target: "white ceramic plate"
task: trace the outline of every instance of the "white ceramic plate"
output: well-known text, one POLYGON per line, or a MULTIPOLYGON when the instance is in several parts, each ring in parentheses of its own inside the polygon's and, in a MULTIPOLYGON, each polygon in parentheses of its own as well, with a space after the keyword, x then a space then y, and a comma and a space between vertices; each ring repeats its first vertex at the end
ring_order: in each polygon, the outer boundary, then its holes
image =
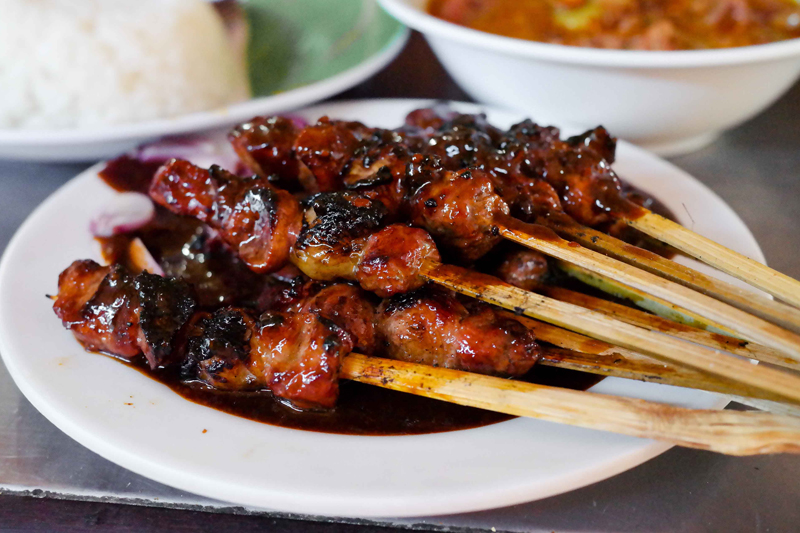
MULTIPOLYGON (((44 294, 54 292, 58 273, 77 258, 98 258, 98 248, 87 231, 90 218, 115 194, 98 179, 95 166, 65 185, 37 209, 17 232, 0 263, 0 352, 14 380, 31 403, 64 432, 102 456, 137 473, 187 491, 243 505, 319 515, 372 516, 409 516, 466 512, 520 503, 562 493, 609 477, 633 467, 669 449, 667 444, 519 418, 483 428, 420 436, 368 437, 337 435, 286 429, 249 421, 186 401, 164 386, 108 358, 84 352, 69 332, 62 328, 44 294)), ((616 168, 630 182, 657 195, 686 225, 749 256, 764 260, 753 237, 733 211, 701 183, 670 164, 628 144, 620 143, 616 168)), ((324 114, 389 127, 398 126, 408 110, 432 104, 426 101, 393 100, 348 102, 320 106, 301 112, 310 119, 324 114)), ((716 396, 703 392, 608 378, 593 390, 701 408, 717 408, 725 404, 716 396)), ((490 121, 505 127, 523 116, 487 109, 490 121)), ((478 107, 459 103, 458 109, 474 113, 478 107)))
POLYGON ((359 84, 386 66, 403 48, 409 32, 377 6, 374 0, 357 0, 341 5, 323 0, 293 0, 289 2, 276 2, 268 0, 249 0, 244 5, 250 16, 249 68, 254 95, 253 99, 220 109, 169 118, 87 129, 39 130, 0 129, 0 158, 46 161, 92 161, 112 157, 145 142, 166 136, 215 129, 246 121, 255 116, 282 112, 317 102, 359 84))

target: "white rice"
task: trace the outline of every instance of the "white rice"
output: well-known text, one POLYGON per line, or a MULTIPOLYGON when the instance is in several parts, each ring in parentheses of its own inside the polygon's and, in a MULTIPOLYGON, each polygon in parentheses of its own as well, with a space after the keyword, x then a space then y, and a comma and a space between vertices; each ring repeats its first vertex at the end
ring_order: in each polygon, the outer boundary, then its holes
POLYGON ((169 117, 191 112, 220 108, 249 97, 249 85, 243 58, 230 44, 223 24, 212 6, 201 0, 0 0, 0 128, 83 128, 169 117))

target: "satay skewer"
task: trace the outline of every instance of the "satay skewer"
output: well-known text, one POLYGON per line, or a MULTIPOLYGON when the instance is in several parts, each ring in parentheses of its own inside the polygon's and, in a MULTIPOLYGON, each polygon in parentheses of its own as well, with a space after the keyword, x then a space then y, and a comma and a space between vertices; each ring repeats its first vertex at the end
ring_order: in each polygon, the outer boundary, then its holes
POLYGON ((723 334, 738 338, 742 338, 736 331, 708 318, 649 294, 574 264, 556 260, 554 263, 560 271, 579 281, 614 297, 626 300, 638 307, 666 319, 699 329, 723 334))
POLYGON ((428 280, 465 295, 499 306, 508 310, 534 318, 662 360, 689 367, 743 384, 755 390, 761 390, 794 404, 800 404, 800 376, 759 365, 754 365, 745 360, 666 335, 622 322, 600 313, 519 289, 496 278, 455 266, 428 262, 423 266, 422 273, 428 280))
POLYGON ((596 230, 581 225, 562 213, 557 213, 538 218, 538 222, 551 228, 563 237, 573 240, 586 247, 670 280, 727 303, 749 313, 796 332, 800 332, 800 309, 771 299, 759 293, 741 288, 713 277, 644 249, 635 246, 596 230))
POLYGON ((666 300, 710 318, 732 329, 744 338, 776 349, 792 359, 800 363, 800 336, 712 298, 645 271, 560 238, 550 230, 542 226, 524 223, 511 217, 502 216, 497 220, 500 234, 508 239, 546 254, 582 267, 666 300))
POLYGON ((800 419, 768 413, 688 409, 646 401, 564 389, 373 357, 352 353, 342 361, 341 376, 355 381, 468 406, 587 428, 670 442, 681 446, 708 450, 731 455, 750 455, 780 453, 800 453, 800 419))
MULTIPOLYGON (((524 325, 540 340, 558 347, 545 349, 538 364, 610 377, 614 377, 708 391, 724 395, 730 400, 773 413, 800 416, 800 408, 786 403, 781 399, 765 392, 744 388, 739 384, 715 377, 696 370, 659 361, 653 358, 539 321, 525 317, 515 317, 524 325)), ((506 311, 505 316, 515 316, 506 311)))
POLYGON ((767 266, 711 240, 648 210, 642 209, 643 215, 632 217, 623 217, 624 221, 632 227, 691 256, 768 293, 796 307, 800 307, 800 282, 767 266))
POLYGON ((721 350, 752 359, 771 363, 796 369, 800 368, 800 364, 792 360, 789 360, 776 350, 741 339, 684 325, 616 303, 559 287, 551 286, 546 286, 536 291, 552 298, 604 313, 624 322, 660 332, 708 347, 721 350))

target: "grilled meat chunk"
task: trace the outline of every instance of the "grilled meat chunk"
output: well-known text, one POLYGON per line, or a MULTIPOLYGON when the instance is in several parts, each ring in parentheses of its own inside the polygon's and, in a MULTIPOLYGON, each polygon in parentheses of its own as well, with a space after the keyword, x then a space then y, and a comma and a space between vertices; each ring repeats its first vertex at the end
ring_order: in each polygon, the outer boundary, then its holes
POLYGON ((261 273, 271 272, 283 266, 297 237, 301 224, 300 206, 293 196, 285 191, 276 189, 263 177, 240 178, 214 165, 207 171, 182 160, 172 160, 159 169, 150 187, 150 198, 174 213, 194 217, 218 230, 225 241, 252 270, 261 273))
POLYGON ((249 370, 250 341, 256 324, 246 310, 227 306, 212 313, 196 313, 187 329, 185 356, 181 369, 183 377, 187 379, 197 379, 214 388, 225 390, 252 390, 260 387, 259 379, 249 370))
POLYGON ((320 193, 309 198, 304 202, 305 216, 303 227, 292 252, 292 263, 311 278, 324 281, 339 279, 354 279, 356 267, 367 239, 372 233, 384 225, 386 216, 386 209, 382 203, 355 192, 346 191, 333 193, 320 193))
POLYGON ((439 262, 441 257, 431 236, 424 230, 399 224, 394 224, 372 234, 367 240, 357 267, 356 279, 363 288, 373 292, 382 297, 387 297, 417 289, 426 283, 426 279, 421 275, 421 270, 426 261, 439 262))
POLYGON ((173 353, 173 341, 180 330, 192 316, 197 305, 191 287, 184 282, 143 272, 134 279, 133 283, 138 299, 139 345, 152 368, 160 366, 169 361, 173 353))
POLYGON ((59 293, 54 306, 55 313, 87 350, 108 353, 130 359, 144 352, 151 369, 169 362, 177 334, 192 314, 196 305, 190 289, 184 282, 143 273, 134 278, 120 265, 103 267, 89 260, 75 262, 59 275, 59 293))
POLYGON ((356 122, 332 121, 323 116, 316 124, 305 128, 299 133, 294 143, 293 148, 299 161, 307 172, 301 172, 300 177, 307 192, 329 192, 340 190, 343 184, 343 176, 362 140, 371 134, 372 129, 356 122))
POLYGON ((136 294, 130 277, 121 266, 103 267, 90 260, 76 261, 59 275, 59 293, 53 309, 66 328, 70 329, 78 340, 87 350, 113 354, 130 359, 140 353, 138 320, 136 305, 136 294))
POLYGON ((278 397, 288 400, 295 406, 301 408, 334 408, 338 394, 338 378, 341 359, 352 350, 353 342, 350 335, 330 321, 308 312, 290 313, 271 312, 262 315, 251 339, 251 350, 249 368, 254 375, 278 397))
POLYGON ((256 117, 248 122, 236 126, 228 135, 228 139, 239 157, 246 166, 261 177, 268 178, 283 189, 294 189, 299 188, 299 178, 300 166, 293 147, 300 130, 291 119, 277 116, 256 117))
POLYGON ((456 172, 445 172, 439 180, 430 181, 421 186, 414 194, 410 202, 411 221, 415 225, 427 229, 445 252, 465 261, 471 262, 483 256, 501 240, 495 222, 497 216, 509 214, 509 209, 506 203, 496 192, 492 181, 486 173, 477 169, 466 169, 456 172))
POLYGON ((526 248, 516 247, 504 255, 499 265, 494 269, 494 273, 497 277, 510 284, 525 290, 534 291, 546 282, 549 271, 547 258, 539 252, 526 248))
POLYGON ((379 309, 378 328, 381 345, 387 357, 405 361, 492 375, 507 376, 519 376, 525 374, 538 360, 540 353, 539 347, 531 333, 517 321, 501 316, 491 307, 484 304, 465 306, 451 293, 443 291, 422 290, 395 297, 383 303, 379 309))
POLYGON ((355 349, 362 353, 371 354, 375 352, 375 334, 374 327, 376 308, 371 295, 358 287, 348 283, 336 283, 325 286, 317 282, 309 281, 304 283, 299 287, 293 287, 284 291, 278 309, 293 312, 313 312, 323 318, 331 321, 352 336, 355 349))

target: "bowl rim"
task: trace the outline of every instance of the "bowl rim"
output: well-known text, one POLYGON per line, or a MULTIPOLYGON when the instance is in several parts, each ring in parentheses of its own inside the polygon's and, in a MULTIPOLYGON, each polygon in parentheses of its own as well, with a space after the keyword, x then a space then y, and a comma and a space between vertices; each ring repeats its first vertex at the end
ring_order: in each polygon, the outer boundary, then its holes
POLYGON ((457 42, 472 48, 486 49, 514 56, 564 63, 627 68, 685 68, 736 65, 777 60, 800 55, 800 37, 766 44, 707 50, 648 51, 612 50, 545 43, 502 36, 462 26, 432 16, 408 0, 378 0, 381 6, 391 15, 406 25, 424 34, 457 42))

